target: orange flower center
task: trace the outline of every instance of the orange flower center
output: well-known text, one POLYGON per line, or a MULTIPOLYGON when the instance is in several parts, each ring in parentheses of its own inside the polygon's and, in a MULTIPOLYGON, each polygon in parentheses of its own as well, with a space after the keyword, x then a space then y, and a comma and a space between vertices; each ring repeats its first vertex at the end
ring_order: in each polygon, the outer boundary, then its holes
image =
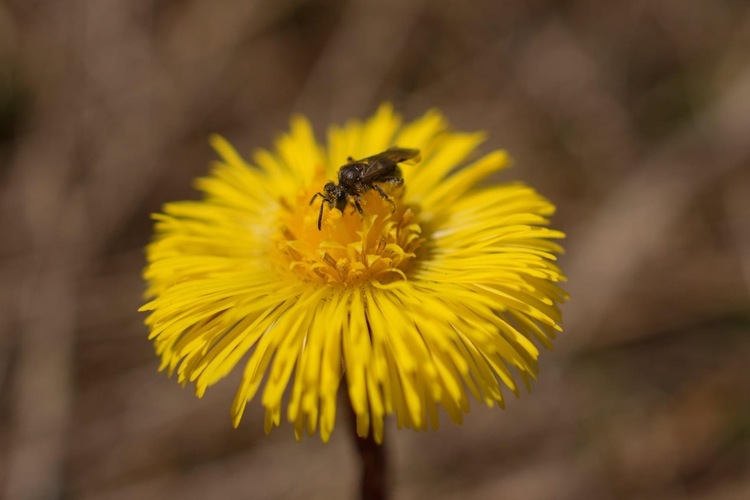
POLYGON ((322 188, 326 181, 321 174, 309 189, 300 191, 292 204, 284 204, 280 218, 279 230, 274 236, 280 264, 304 281, 349 286, 373 280, 383 283, 407 279, 406 271, 409 263, 415 256, 416 250, 424 240, 421 236, 421 228, 414 213, 410 207, 402 203, 403 187, 390 190, 384 188, 395 203, 395 207, 373 190, 363 194, 361 204, 365 215, 358 213, 351 201, 343 213, 336 208, 330 209, 327 203, 318 196, 312 206, 309 202, 314 194, 322 188), (321 231, 317 227, 320 203, 324 203, 321 231))

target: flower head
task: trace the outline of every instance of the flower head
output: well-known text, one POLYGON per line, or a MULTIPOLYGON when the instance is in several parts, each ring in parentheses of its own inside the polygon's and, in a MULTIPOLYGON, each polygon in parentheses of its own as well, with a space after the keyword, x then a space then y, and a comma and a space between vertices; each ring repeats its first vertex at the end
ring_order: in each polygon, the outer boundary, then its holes
POLYGON ((483 185, 482 180, 509 165, 507 155, 499 150, 477 158, 475 152, 485 135, 450 131, 443 115, 433 110, 412 123, 405 123, 385 104, 369 120, 330 128, 326 146, 319 144, 306 118, 293 118, 290 131, 278 140, 275 151, 257 150, 248 164, 225 140, 215 135, 210 141, 223 159, 215 164, 210 175, 197 181, 203 200, 168 203, 156 218, 155 239, 148 247, 146 323, 163 366, 183 384, 194 383, 198 397, 241 363, 245 370, 232 407, 233 425, 238 426, 246 405, 259 392, 266 411, 265 432, 280 423, 284 401, 286 418, 293 423, 297 437, 318 430, 325 442, 334 428, 337 392, 344 379, 361 437, 372 431, 377 442, 382 440, 384 415, 395 414, 398 425, 418 429, 438 427, 438 406, 456 423, 469 409, 469 395, 488 406, 503 405, 503 386, 518 396, 520 380, 526 387, 537 374, 538 342, 549 348, 562 320, 557 305, 566 298, 557 283, 564 277, 554 263, 562 233, 546 227, 555 207, 531 188, 520 184, 483 185), (309 202, 350 158, 364 158, 394 146, 421 151, 421 163, 403 166, 404 186, 394 186, 388 193, 393 205, 373 189, 362 195, 363 215, 352 207, 341 210, 324 206, 321 230, 317 226, 320 205, 309 202))

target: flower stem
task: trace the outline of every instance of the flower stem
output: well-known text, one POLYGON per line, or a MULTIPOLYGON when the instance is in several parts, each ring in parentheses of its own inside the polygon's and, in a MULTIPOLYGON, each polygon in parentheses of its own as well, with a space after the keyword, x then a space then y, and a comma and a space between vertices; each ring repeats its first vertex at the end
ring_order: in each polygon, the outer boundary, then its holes
POLYGON ((384 445, 376 443, 371 431, 367 438, 362 438, 357 435, 356 426, 356 415, 347 402, 350 428, 356 449, 360 457, 361 469, 361 475, 360 492, 362 500, 386 500, 388 497, 387 492, 386 469, 386 456, 384 445))

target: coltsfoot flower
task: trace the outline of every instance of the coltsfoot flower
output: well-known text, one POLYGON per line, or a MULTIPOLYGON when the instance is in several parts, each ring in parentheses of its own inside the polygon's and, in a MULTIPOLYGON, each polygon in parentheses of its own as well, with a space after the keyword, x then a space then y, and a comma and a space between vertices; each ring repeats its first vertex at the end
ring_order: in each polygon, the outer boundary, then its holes
POLYGON ((221 158, 209 176, 196 181, 204 199, 165 204, 163 213, 155 215, 155 239, 147 248, 148 303, 142 307, 162 367, 184 384, 193 383, 199 398, 240 363, 245 371, 231 410, 234 425, 238 426, 247 403, 258 394, 266 411, 265 431, 280 424, 283 408, 299 439, 305 430, 327 441, 334 427, 338 387, 344 380, 360 435, 382 440, 385 415, 394 414, 399 428, 438 428, 438 407, 442 407, 450 420, 459 424, 469 408, 469 395, 488 406, 503 405, 503 386, 518 396, 519 380, 527 387, 537 373, 538 343, 549 348, 562 320, 557 305, 566 298, 557 284, 565 278, 554 262, 561 249, 554 241, 564 234, 546 227, 555 207, 531 188, 518 183, 493 185, 482 182, 509 164, 503 150, 477 157, 475 152, 485 134, 452 132, 442 114, 434 110, 407 124, 385 104, 368 120, 330 128, 326 145, 319 144, 307 119, 295 117, 273 151, 257 150, 248 164, 221 136, 210 139, 221 158), (390 191, 396 208, 372 190, 363 195, 363 216, 351 207, 342 211, 325 208, 321 230, 316 226, 320 206, 309 201, 350 157, 364 158, 394 146, 420 150, 422 159, 417 165, 403 166, 404 186, 390 191))

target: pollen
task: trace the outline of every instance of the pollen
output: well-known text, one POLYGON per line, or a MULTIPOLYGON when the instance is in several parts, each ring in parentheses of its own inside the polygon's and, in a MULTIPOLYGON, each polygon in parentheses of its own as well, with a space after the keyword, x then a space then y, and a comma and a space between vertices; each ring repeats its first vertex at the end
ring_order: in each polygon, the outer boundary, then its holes
MULTIPOLYGON (((278 265, 302 281, 346 287, 358 285, 365 282, 375 281, 385 284, 401 280, 408 280, 410 269, 420 247, 425 242, 415 209, 403 203, 403 188, 397 188, 391 195, 394 205, 385 200, 374 191, 370 191, 363 195, 363 214, 359 214, 353 206, 348 207, 342 212, 325 206, 321 231, 317 227, 317 219, 320 208, 320 200, 310 206, 308 202, 314 193, 303 189, 299 194, 296 203, 288 204, 281 211, 278 230, 273 237, 278 265)), ((324 179, 316 184, 321 186, 325 183, 324 179)))

